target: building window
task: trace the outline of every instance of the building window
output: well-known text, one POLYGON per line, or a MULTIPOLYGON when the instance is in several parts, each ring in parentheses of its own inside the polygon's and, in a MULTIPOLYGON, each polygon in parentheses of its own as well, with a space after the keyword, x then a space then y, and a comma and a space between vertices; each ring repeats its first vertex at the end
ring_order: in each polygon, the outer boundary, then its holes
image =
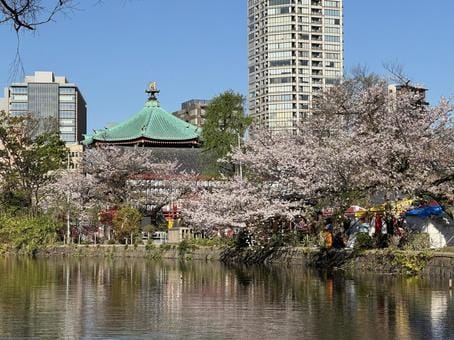
POLYGON ((325 58, 328 59, 340 59, 340 54, 338 53, 325 53, 325 58))
POLYGON ((73 111, 60 111, 59 113, 59 117, 62 118, 75 118, 75 112, 73 111))
POLYGON ((325 41, 330 42, 340 42, 340 37, 338 36, 329 35, 325 35, 325 41))
POLYGON ((75 142, 76 138, 75 140, 75 134, 73 133, 62 133, 61 132, 60 137, 64 142, 75 142))
POLYGON ((12 100, 15 101, 26 101, 28 100, 28 96, 25 94, 13 94, 11 97, 12 100))
POLYGON ((286 5, 292 4, 291 3, 291 1, 293 0, 269 0, 269 6, 286 5))
POLYGON ((60 95, 59 98, 60 102, 75 102, 75 95, 60 95))
POLYGON ((287 7, 282 7, 272 8, 268 9, 268 15, 275 15, 286 14, 291 13, 291 7, 289 7, 285 6, 287 7))
POLYGON ((290 68, 282 68, 278 69, 270 69, 269 71, 269 75, 287 75, 292 74, 292 69, 290 68))
POLYGON ((75 88, 69 87, 60 87, 59 92, 61 94, 75 94, 75 88))
POLYGON ((280 78, 274 78, 270 79, 270 84, 275 84, 286 83, 290 83, 292 82, 292 78, 290 77, 284 77, 280 78))
POLYGON ((340 11, 338 10, 329 9, 325 9, 325 14, 326 16, 330 16, 339 17, 340 15, 340 11))
POLYGON ((269 25, 282 24, 286 24, 291 23, 292 20, 291 16, 282 16, 280 17, 276 17, 270 18, 268 19, 268 23, 269 25))
POLYGON ((14 94, 27 94, 28 90, 27 91, 27 87, 11 87, 11 93, 14 94))
POLYGON ((339 83, 339 79, 337 78, 326 78, 325 80, 325 84, 330 85, 338 84, 339 83))
POLYGON ((73 126, 75 125, 75 120, 73 119, 60 119, 60 125, 73 126))
POLYGON ((28 103, 18 102, 13 102, 12 104, 11 102, 10 109, 13 110, 27 110, 28 108, 28 103))
POLYGON ((287 40, 291 40, 292 38, 292 34, 277 34, 275 35, 271 35, 268 37, 268 41, 276 41, 287 40))
POLYGON ((75 127, 73 126, 60 126, 60 132, 65 133, 73 132, 75 131, 75 127))
POLYGON ((75 108, 75 103, 60 103, 59 107, 61 111, 62 110, 75 110, 76 106, 75 108))
POLYGON ((269 96, 269 101, 271 102, 288 101, 292 101, 292 95, 290 94, 283 94, 281 95, 273 95, 269 96))
POLYGON ((324 5, 327 7, 333 7, 338 8, 339 6, 339 2, 337 1, 331 1, 325 0, 324 5))
POLYGON ((270 61, 270 67, 284 66, 288 66, 292 65, 292 61, 290 60, 273 60, 275 61, 270 61))
POLYGON ((277 26, 269 26, 268 29, 269 32, 278 32, 291 31, 292 29, 292 25, 281 25, 277 26))
POLYGON ((325 19, 325 24, 330 25, 340 25, 340 19, 328 18, 325 19))

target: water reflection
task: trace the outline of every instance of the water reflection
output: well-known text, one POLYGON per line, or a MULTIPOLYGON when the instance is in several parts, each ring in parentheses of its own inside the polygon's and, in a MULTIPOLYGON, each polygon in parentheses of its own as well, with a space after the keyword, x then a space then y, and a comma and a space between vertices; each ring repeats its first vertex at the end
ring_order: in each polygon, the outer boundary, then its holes
POLYGON ((209 338, 282 339, 287 338, 310 339, 448 339, 454 335, 454 303, 446 282, 411 278, 367 277, 352 278, 322 275, 297 267, 226 267, 216 263, 188 262, 155 262, 129 259, 119 260, 56 259, 52 260, 0 259, 0 337, 93 337, 196 338, 209 338))

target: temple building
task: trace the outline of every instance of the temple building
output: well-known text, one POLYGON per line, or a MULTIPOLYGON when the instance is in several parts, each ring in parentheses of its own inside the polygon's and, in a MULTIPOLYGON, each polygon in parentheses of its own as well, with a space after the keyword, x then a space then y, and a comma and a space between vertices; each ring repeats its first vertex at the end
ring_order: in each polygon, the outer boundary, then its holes
POLYGON ((201 151, 201 128, 183 120, 164 110, 160 105, 156 95, 160 92, 157 88, 156 83, 151 82, 147 91, 149 98, 141 110, 124 121, 111 127, 95 130, 93 134, 85 136, 84 144, 89 148, 98 147, 105 145, 112 145, 124 148, 133 147, 138 147, 143 154, 143 158, 150 157, 157 162, 176 161, 179 166, 180 173, 169 178, 166 173, 159 176, 148 174, 143 174, 131 176, 126 183, 133 194, 129 203, 143 212, 142 226, 150 225, 155 214, 153 211, 160 205, 156 203, 156 197, 169 196, 169 203, 162 208, 169 230, 173 228, 173 233, 180 236, 183 230, 190 230, 174 223, 179 221, 180 203, 186 198, 179 188, 172 185, 172 181, 188 182, 193 188, 212 186, 211 182, 205 180, 204 172, 206 168, 206 163, 203 159, 201 151))
POLYGON ((129 147, 138 146, 144 150, 144 157, 151 153, 153 158, 159 161, 177 161, 180 166, 180 170, 199 174, 204 172, 204 163, 201 153, 201 128, 185 121, 164 110, 160 105, 156 95, 160 92, 157 88, 156 83, 152 82, 146 92, 150 95, 145 105, 141 110, 124 121, 111 127, 95 130, 93 134, 89 135, 85 135, 84 145, 89 148, 105 145, 113 145, 123 147, 129 147))
POLYGON ((144 108, 125 121, 112 127, 99 130, 95 130, 93 134, 85 136, 84 144, 88 147, 103 145, 133 146, 135 145, 147 147, 174 148, 198 148, 200 144, 201 129, 173 115, 162 108, 159 103, 156 96, 160 91, 156 88, 156 83, 152 82, 146 92, 150 94, 148 100, 145 104, 144 108))

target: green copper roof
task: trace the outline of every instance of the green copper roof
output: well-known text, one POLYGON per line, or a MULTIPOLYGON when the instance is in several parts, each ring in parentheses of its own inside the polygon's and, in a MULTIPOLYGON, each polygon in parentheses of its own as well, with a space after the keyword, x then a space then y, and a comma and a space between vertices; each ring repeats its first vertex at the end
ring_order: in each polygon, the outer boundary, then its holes
POLYGON ((110 128, 95 131, 92 135, 86 135, 83 144, 88 145, 96 141, 103 142, 125 142, 143 139, 159 142, 181 142, 195 140, 199 140, 201 133, 201 129, 180 119, 161 108, 157 100, 149 100, 145 105, 143 109, 125 121, 110 128))

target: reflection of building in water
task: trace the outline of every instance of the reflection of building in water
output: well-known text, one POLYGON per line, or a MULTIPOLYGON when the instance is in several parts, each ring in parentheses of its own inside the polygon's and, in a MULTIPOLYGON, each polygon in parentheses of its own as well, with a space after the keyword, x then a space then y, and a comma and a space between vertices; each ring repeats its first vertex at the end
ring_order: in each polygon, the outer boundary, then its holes
POLYGON ((443 326, 448 322, 450 322, 447 317, 448 307, 448 292, 444 291, 431 291, 431 303, 430 312, 432 331, 432 339, 442 339, 445 335, 443 326))

